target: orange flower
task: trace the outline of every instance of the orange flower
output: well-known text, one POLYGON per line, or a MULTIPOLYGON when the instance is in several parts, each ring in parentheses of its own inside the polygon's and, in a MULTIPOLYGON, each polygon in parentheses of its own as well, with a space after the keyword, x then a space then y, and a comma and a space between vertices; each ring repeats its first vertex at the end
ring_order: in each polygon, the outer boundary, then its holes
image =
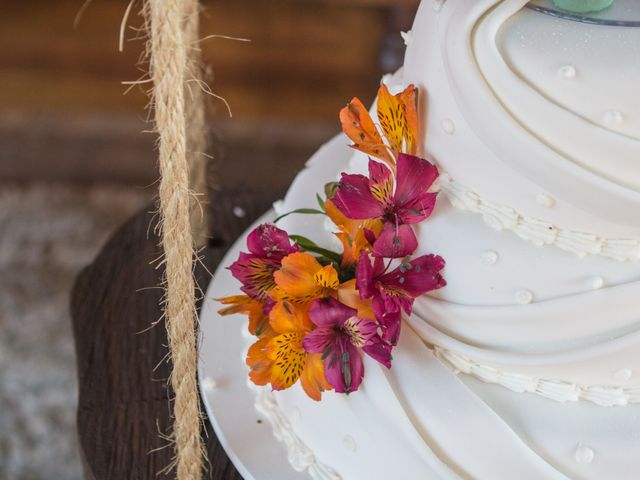
POLYGON ((380 234, 383 224, 379 219, 357 220, 349 219, 339 210, 331 200, 325 200, 325 210, 328 216, 340 231, 333 234, 342 242, 343 248, 343 253, 341 265, 344 268, 355 264, 362 250, 370 251, 372 246, 367 239, 365 234, 365 230, 370 230, 376 238, 380 234))
POLYGON ((339 116, 343 131, 354 143, 351 147, 386 162, 390 165, 394 165, 394 160, 383 141, 368 111, 356 96, 340 111, 339 116))
POLYGON ((396 95, 391 95, 386 85, 382 84, 378 92, 378 103, 377 110, 379 122, 385 136, 396 157, 398 153, 407 153, 411 155, 417 155, 418 116, 417 111, 417 90, 413 85, 409 85, 404 91, 396 95))
POLYGON ((357 316, 361 318, 368 318, 377 322, 375 314, 373 310, 371 299, 361 299, 360 294, 356 287, 356 279, 353 279, 341 284, 339 288, 337 297, 340 302, 358 311, 357 316))
POLYGON ((219 310, 218 313, 224 316, 228 315, 241 313, 247 315, 249 319, 249 329, 250 333, 257 336, 261 336, 263 330, 268 324, 268 317, 264 311, 264 302, 259 301, 252 298, 247 295, 236 295, 227 297, 214 299, 217 301, 228 306, 219 310))
POLYGON ((250 377, 253 382, 259 385, 270 383, 274 390, 282 390, 290 387, 300 380, 302 387, 308 396, 315 400, 320 400, 322 392, 332 388, 325 378, 323 363, 320 354, 310 354, 305 351, 302 343, 305 335, 311 331, 313 326, 308 316, 308 311, 310 304, 304 305, 283 301, 275 304, 270 313, 269 320, 270 327, 267 334, 254 343, 249 350, 246 363, 250 368, 250 377))
POLYGON ((419 131, 417 104, 418 90, 413 85, 409 85, 404 91, 396 95, 391 95, 386 85, 381 84, 378 94, 377 114, 381 129, 387 141, 386 145, 367 110, 359 99, 355 98, 339 112, 343 131, 354 143, 350 146, 385 162, 395 171, 395 159, 400 152, 417 155, 417 138, 419 131))
POLYGON ((275 287, 270 294, 273 299, 277 301, 286 300, 298 303, 307 303, 316 298, 335 295, 339 285, 338 274, 332 265, 322 266, 315 257, 307 253, 298 252, 289 255, 282 259, 282 264, 280 269, 274 273, 275 287))

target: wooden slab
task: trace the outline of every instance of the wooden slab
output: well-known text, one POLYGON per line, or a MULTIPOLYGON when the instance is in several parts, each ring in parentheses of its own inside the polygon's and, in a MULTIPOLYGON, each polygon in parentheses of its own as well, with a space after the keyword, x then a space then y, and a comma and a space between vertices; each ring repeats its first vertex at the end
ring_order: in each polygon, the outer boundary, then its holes
MULTIPOLYGON (((172 449, 160 434, 168 432, 171 421, 169 403, 172 393, 167 381, 171 365, 165 360, 167 339, 164 324, 152 325, 161 316, 159 305, 162 292, 157 287, 161 282, 162 269, 155 266, 160 253, 159 239, 154 233, 155 221, 151 206, 135 216, 115 233, 92 264, 82 271, 73 290, 71 305, 77 356, 79 384, 78 433, 87 478, 91 480, 134 479, 158 479, 158 473, 171 462, 172 449)), ((205 290, 212 272, 232 242, 262 213, 267 210, 274 198, 274 193, 236 190, 219 190, 209 209, 214 219, 214 234, 209 246, 202 251, 203 264, 196 269, 196 278, 201 288, 205 290), (241 207, 246 214, 242 219, 233 214, 234 207, 241 207)), ((202 431, 211 467, 205 477, 216 480, 237 480, 241 479, 218 442, 207 421, 202 431)))

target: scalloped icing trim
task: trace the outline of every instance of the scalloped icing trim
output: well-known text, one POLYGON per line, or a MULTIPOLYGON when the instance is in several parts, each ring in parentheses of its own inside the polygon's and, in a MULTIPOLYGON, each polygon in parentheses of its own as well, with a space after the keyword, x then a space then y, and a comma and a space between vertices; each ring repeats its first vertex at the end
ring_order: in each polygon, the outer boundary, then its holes
POLYGON ((454 372, 471 375, 486 383, 497 384, 518 393, 528 392, 537 394, 559 402, 589 401, 600 406, 622 406, 631 403, 640 403, 640 386, 630 387, 599 385, 582 385, 560 380, 542 379, 514 373, 504 372, 490 366, 478 364, 467 357, 451 351, 435 346, 433 351, 437 358, 454 372))
POLYGON ((512 231, 521 238, 532 243, 537 246, 551 245, 582 257, 589 255, 596 255, 610 258, 619 261, 635 261, 640 260, 640 240, 623 238, 613 239, 606 238, 590 233, 581 232, 560 228, 549 222, 535 218, 522 215, 513 208, 488 201, 478 194, 454 181, 447 173, 441 173, 438 185, 454 207, 461 210, 480 214, 486 224, 498 231, 507 230, 512 231))
POLYGON ((256 391, 255 409, 266 417, 272 427, 274 437, 280 442, 284 443, 287 453, 287 458, 293 469, 299 472, 307 472, 312 480, 342 480, 342 477, 332 468, 318 461, 313 452, 296 434, 290 422, 281 409, 273 393, 269 389, 257 387, 250 383, 249 387, 256 391))

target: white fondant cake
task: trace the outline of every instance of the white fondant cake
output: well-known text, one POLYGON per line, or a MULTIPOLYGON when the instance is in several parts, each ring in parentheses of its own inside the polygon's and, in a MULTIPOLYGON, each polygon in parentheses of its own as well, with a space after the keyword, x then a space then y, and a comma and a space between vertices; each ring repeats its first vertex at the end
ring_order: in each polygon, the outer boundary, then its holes
MULTIPOLYGON (((288 445, 292 465, 318 479, 605 479, 632 479, 640 472, 640 185, 640 28, 587 23, 545 14, 545 1, 527 7, 525 0, 423 0, 411 32, 403 35, 408 45, 403 69, 384 80, 393 91, 412 83, 420 87, 422 116, 428 120, 422 143, 428 155, 441 169, 439 202, 432 217, 418 226, 419 254, 434 252, 446 258, 446 287, 416 301, 413 314, 406 320, 391 371, 366 358, 366 378, 360 390, 350 396, 326 394, 320 404, 309 400, 299 387, 279 392, 260 391, 258 406, 274 423, 277 435, 288 445)), ((315 194, 343 171, 365 171, 366 155, 347 150, 348 140, 341 134, 318 151, 275 209, 284 212, 315 205, 315 194)), ((332 237, 316 216, 288 216, 280 227, 332 246, 332 237)), ((610 8, 625 8, 639 21, 639 9, 622 0, 610 8)))

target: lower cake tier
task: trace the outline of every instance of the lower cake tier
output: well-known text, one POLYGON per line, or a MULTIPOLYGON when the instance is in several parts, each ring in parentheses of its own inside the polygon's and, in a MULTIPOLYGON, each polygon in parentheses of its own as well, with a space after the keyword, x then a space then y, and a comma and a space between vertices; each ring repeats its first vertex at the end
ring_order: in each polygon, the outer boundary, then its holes
MULTIPOLYGON (((308 470, 313 478, 375 479, 450 478, 504 479, 605 478, 634 478, 640 462, 635 453, 640 445, 640 397, 633 373, 639 368, 637 318, 629 307, 639 287, 622 264, 592 257, 582 258, 550 246, 534 247, 509 232, 494 231, 472 214, 458 211, 441 195, 435 214, 423 226, 432 233, 420 232, 420 249, 442 255, 447 261, 445 276, 450 284, 435 295, 417 300, 412 317, 405 322, 391 371, 366 360, 366 378, 360 390, 349 396, 326 394, 320 404, 309 400, 298 386, 283 392, 259 391, 257 407, 274 421, 279 438, 285 438, 294 467, 308 470), (510 278, 490 273, 492 264, 482 254, 490 247, 515 262, 510 278), (572 283, 600 270, 613 285, 589 292, 572 291, 572 283), (506 296, 507 290, 517 301, 483 302, 481 293, 506 296), (530 284, 543 298, 520 298, 530 284), (465 287, 470 293, 465 302, 465 287)), ((321 148, 293 184, 284 201, 275 205, 278 213, 315 205, 315 194, 347 167, 351 157, 341 136, 321 148)), ((332 246, 332 237, 317 216, 289 215, 278 224, 289 232, 324 241, 324 246, 332 246)))

